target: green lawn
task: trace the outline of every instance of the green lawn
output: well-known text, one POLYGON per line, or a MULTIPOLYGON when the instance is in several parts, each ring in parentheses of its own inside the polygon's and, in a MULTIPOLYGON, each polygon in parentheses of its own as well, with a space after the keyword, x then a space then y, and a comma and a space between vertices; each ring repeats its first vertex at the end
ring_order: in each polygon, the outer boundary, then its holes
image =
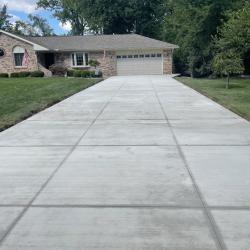
POLYGON ((227 108, 240 115, 250 121, 250 79, 241 79, 235 78, 231 79, 230 89, 225 89, 226 79, 212 79, 214 80, 206 79, 194 79, 186 77, 177 77, 176 79, 214 100, 227 108))
POLYGON ((34 114, 64 99, 69 96, 86 88, 96 83, 101 80, 93 79, 52 77, 54 78, 10 78, 8 79, 0 78, 0 131, 1 131, 34 114))

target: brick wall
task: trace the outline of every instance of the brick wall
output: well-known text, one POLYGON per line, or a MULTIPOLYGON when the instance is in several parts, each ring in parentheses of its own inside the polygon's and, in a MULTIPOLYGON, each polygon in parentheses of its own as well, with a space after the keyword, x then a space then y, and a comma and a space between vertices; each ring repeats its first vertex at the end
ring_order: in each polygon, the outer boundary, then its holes
MULTIPOLYGON (((111 51, 108 51, 104 53, 103 51, 99 51, 97 52, 88 52, 89 58, 89 60, 97 60, 100 62, 100 66, 99 67, 103 74, 104 78, 111 76, 113 76, 117 74, 116 65, 116 53, 111 51)), ((71 53, 69 52, 63 52, 59 53, 56 53, 55 56, 55 63, 61 63, 70 68, 72 67, 71 60, 71 53)), ((82 67, 82 69, 88 69, 91 67, 82 67)))
POLYGON ((163 55, 163 74, 172 74, 172 70, 173 58, 173 54, 172 50, 164 50, 163 55))
POLYGON ((33 45, 24 42, 6 35, 2 33, 0 33, 0 48, 4 49, 6 54, 2 57, 0 57, 0 73, 8 73, 26 71, 33 71, 38 70, 38 66, 36 53, 33 49, 33 45), (27 67, 15 67, 14 62, 14 56, 12 52, 15 46, 19 46, 22 47, 27 50, 27 51, 29 55, 29 62, 27 67))

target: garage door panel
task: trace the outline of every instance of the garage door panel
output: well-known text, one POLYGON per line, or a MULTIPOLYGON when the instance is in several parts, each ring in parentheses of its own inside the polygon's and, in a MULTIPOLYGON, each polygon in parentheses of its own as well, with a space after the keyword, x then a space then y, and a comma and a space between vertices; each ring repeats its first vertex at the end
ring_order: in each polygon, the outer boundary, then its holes
POLYGON ((146 58, 118 58, 117 61, 117 74, 120 75, 159 75, 163 74, 163 64, 162 57, 157 57, 151 58, 153 57, 148 58, 144 57, 146 58))

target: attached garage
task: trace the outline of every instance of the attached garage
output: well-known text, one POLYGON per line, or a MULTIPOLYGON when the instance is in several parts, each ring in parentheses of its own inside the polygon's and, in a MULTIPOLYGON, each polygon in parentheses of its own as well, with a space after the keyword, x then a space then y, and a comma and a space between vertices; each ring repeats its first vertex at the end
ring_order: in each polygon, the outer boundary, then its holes
POLYGON ((163 73, 163 52, 161 51, 132 51, 128 52, 118 52, 117 55, 117 75, 162 75, 163 73))

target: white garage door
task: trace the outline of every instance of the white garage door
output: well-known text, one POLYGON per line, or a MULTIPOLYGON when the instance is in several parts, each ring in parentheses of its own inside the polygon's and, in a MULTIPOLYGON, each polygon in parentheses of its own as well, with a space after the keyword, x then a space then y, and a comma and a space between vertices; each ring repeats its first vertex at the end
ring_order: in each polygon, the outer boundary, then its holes
POLYGON ((133 53, 123 54, 121 53, 117 55, 117 74, 120 75, 159 75, 163 74, 163 64, 162 53, 143 53, 137 54, 133 53))

